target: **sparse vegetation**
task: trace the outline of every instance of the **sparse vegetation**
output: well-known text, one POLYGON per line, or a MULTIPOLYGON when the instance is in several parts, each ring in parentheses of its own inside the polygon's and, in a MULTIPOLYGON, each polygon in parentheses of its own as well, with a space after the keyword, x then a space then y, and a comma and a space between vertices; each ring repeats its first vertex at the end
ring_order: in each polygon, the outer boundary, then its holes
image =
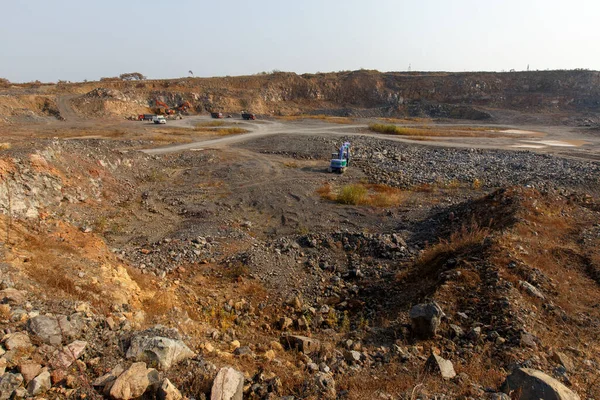
POLYGON ((228 127, 216 128, 224 125, 224 121, 210 121, 212 122, 207 122, 196 124, 194 128, 194 132, 208 133, 223 136, 228 135, 248 133, 249 131, 245 129, 236 126, 228 127))
POLYGON ((366 203, 367 196, 368 190, 364 185, 360 184, 349 184, 351 185, 346 185, 341 188, 335 198, 338 203, 350 205, 361 205, 366 203))
POLYGON ((452 233, 448 239, 440 239, 439 242, 425 249, 420 255, 418 261, 419 265, 424 265, 433 264, 436 259, 442 259, 449 256, 468 249, 472 247, 481 245, 486 238, 490 237, 491 233, 490 229, 481 227, 476 223, 472 223, 467 225, 462 225, 460 229, 452 233))
POLYGON ((416 127, 412 126, 400 126, 392 124, 387 124, 373 123, 368 126, 369 131, 385 134, 404 136, 427 137, 512 137, 511 135, 501 133, 498 128, 476 127, 467 127, 461 126, 449 127, 429 126, 425 125, 416 127))
POLYGON ((119 76, 119 78, 126 81, 133 80, 145 80, 146 78, 147 77, 138 72, 134 72, 130 73, 124 73, 119 76))
POLYGON ((377 207, 388 207, 398 205, 406 198, 406 194, 399 189, 380 184, 369 184, 357 183, 353 184, 345 185, 338 189, 334 189, 330 184, 326 184, 317 189, 317 192, 321 198, 337 202, 337 203, 349 205, 369 205, 377 207))
POLYGON ((296 121, 310 119, 317 120, 321 120, 325 122, 331 123, 342 124, 350 124, 355 122, 354 118, 347 117, 343 117, 335 116, 320 114, 316 115, 306 114, 297 115, 281 116, 276 118, 278 119, 286 121, 296 121))

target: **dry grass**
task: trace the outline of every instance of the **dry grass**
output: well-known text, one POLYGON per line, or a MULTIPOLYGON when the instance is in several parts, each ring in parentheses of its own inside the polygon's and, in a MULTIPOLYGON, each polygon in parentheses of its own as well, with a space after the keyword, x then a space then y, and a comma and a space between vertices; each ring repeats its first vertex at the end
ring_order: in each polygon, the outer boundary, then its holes
POLYGON ((378 207, 387 207, 396 206, 402 203, 406 198, 406 193, 396 188, 380 184, 367 184, 357 183, 343 186, 335 190, 330 184, 326 184, 317 189, 317 193, 321 198, 342 204, 351 205, 368 205, 378 207))
POLYGON ((404 136, 429 137, 512 137, 511 135, 500 133, 498 128, 472 127, 459 126, 453 127, 424 126, 416 127, 399 126, 392 124, 379 124, 375 123, 368 126, 370 131, 379 133, 404 136))
POLYGON ((281 116, 276 119, 287 121, 296 121, 310 119, 316 120, 320 120, 331 123, 342 124, 351 124, 355 122, 354 118, 344 117, 339 117, 326 115, 322 114, 317 115, 313 115, 301 114, 303 115, 285 116, 281 116))
POLYGON ((209 123, 201 123, 196 125, 193 130, 195 132, 199 132, 213 134, 221 136, 229 135, 234 134, 240 134, 250 132, 247 130, 239 127, 235 127, 213 128, 223 125, 222 121, 213 121, 209 123), (214 124, 216 125, 209 125, 214 124))
POLYGON ((340 189, 335 198, 335 201, 342 204, 355 205, 362 205, 367 203, 368 196, 368 190, 364 185, 360 184, 349 184, 351 185, 346 185, 341 188, 340 189))
POLYGON ((459 252, 474 246, 480 245, 492 233, 489 229, 481 227, 475 223, 468 225, 463 225, 460 230, 453 232, 448 239, 442 239, 436 244, 425 249, 419 257, 418 264, 424 265, 433 263, 440 258, 445 258, 449 255, 459 252))
POLYGON ((223 121, 210 121, 206 122, 201 122, 196 124, 195 126, 196 128, 209 127, 219 127, 224 125, 226 123, 223 121))
POLYGON ((163 317, 178 304, 176 296, 172 292, 166 291, 157 291, 155 295, 151 298, 143 302, 143 308, 146 315, 148 321, 159 321, 159 319, 163 317))

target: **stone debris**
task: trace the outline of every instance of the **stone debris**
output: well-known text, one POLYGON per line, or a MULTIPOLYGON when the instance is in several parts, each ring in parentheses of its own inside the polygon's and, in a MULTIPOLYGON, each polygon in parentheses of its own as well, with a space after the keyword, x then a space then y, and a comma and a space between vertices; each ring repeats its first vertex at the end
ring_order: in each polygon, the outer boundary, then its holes
POLYGON ((212 386, 211 395, 211 400, 242 400, 243 396, 244 380, 244 376, 241 372, 229 367, 225 367, 220 369, 215 378, 212 386))

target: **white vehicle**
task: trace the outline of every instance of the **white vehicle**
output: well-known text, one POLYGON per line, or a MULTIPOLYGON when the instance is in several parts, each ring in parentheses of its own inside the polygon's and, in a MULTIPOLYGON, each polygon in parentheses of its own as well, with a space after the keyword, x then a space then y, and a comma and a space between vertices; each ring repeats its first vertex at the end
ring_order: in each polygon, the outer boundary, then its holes
POLYGON ((152 120, 155 124, 166 124, 166 119, 165 117, 161 115, 156 115, 158 116, 154 116, 152 120))

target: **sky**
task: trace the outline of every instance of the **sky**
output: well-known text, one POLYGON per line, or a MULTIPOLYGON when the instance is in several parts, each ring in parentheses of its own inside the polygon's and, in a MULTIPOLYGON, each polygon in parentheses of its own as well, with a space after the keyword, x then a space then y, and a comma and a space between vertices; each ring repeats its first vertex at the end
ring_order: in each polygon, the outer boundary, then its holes
POLYGON ((365 69, 385 71, 485 71, 534 70, 583 68, 600 71, 599 30, 600 1, 596 0, 317 0, 276 1, 200 0, 159 1, 151 0, 0 0, 2 47, 0 54, 0 76, 14 82, 39 80, 43 82, 96 80, 129 72, 139 72, 151 78, 172 78, 189 76, 190 69, 196 77, 248 75, 274 70, 307 73, 365 69))

